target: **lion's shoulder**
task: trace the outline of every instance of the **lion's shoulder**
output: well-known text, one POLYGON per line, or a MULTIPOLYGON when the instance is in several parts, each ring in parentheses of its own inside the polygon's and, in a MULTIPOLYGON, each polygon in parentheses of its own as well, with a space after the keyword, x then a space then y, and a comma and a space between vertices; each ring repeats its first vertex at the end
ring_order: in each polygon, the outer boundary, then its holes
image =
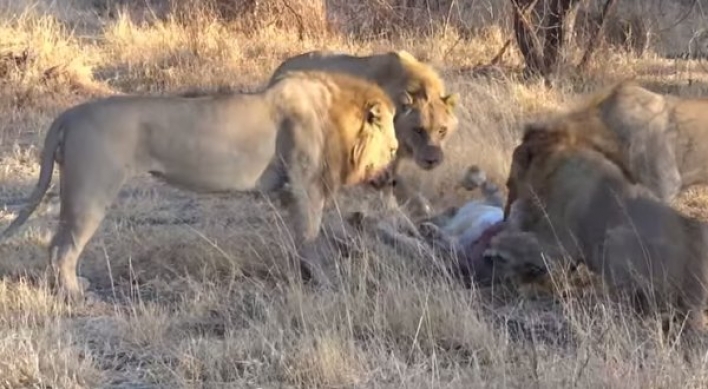
POLYGON ((425 89, 428 95, 437 96, 441 96, 445 95, 445 84, 439 73, 430 65, 421 61, 405 50, 401 50, 394 53, 396 60, 400 63, 400 67, 390 67, 391 69, 398 70, 404 74, 398 75, 395 74, 391 76, 399 76, 404 77, 408 80, 407 89, 414 91, 421 88, 425 89))
POLYGON ((361 56, 351 55, 345 53, 328 51, 313 51, 300 54, 286 59, 275 72, 276 73, 299 69, 326 69, 350 73, 375 79, 381 85, 399 84, 413 90, 424 88, 431 95, 443 96, 445 92, 445 84, 438 72, 431 66, 419 60, 410 53, 403 50, 361 56))

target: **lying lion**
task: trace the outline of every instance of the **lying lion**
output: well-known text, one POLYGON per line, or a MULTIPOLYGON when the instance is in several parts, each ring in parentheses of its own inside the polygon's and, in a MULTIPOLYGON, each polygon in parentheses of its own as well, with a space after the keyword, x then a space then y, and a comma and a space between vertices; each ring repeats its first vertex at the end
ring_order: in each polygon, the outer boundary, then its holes
POLYGON ((494 274, 494 281, 516 276, 523 269, 544 268, 546 260, 565 262, 582 261, 592 272, 602 275, 606 284, 620 296, 630 297, 642 313, 674 307, 692 329, 704 329, 703 314, 707 301, 708 265, 707 226, 698 220, 682 215, 661 201, 647 188, 633 180, 615 143, 606 139, 604 122, 595 116, 586 120, 570 120, 566 117, 544 123, 531 124, 526 127, 522 143, 514 150, 508 182, 509 194, 507 201, 507 230, 492 238, 489 251, 485 254, 486 274, 494 274), (538 245, 530 245, 515 255, 495 256, 495 247, 513 247, 513 239, 529 234, 537 240, 538 245))
POLYGON ((116 96, 78 105, 65 111, 55 119, 47 133, 42 154, 39 181, 26 206, 0 237, 8 238, 25 222, 41 201, 50 184, 55 160, 61 170, 60 186, 61 192, 60 224, 49 246, 51 268, 55 273, 60 289, 75 297, 81 294, 76 272, 81 252, 99 225, 124 182, 134 175, 146 172, 174 186, 197 192, 275 192, 290 184, 290 209, 298 252, 305 257, 306 270, 318 270, 310 248, 319 232, 324 205, 342 185, 353 185, 375 178, 389 166, 398 148, 393 122, 395 107, 388 96, 375 84, 349 75, 317 72, 290 72, 281 76, 266 90, 253 94, 227 93, 195 98, 152 96, 116 96))
POLYGON ((655 93, 646 89, 631 81, 625 81, 596 93, 585 103, 568 114, 569 120, 579 120, 583 117, 596 117, 602 121, 608 133, 606 139, 615 142, 626 159, 626 163, 637 180, 649 188, 661 199, 667 202, 674 200, 681 190, 696 184, 708 184, 708 124, 708 99, 683 98, 655 93))
MULTIPOLYGON (((326 71, 341 71, 364 77, 378 84, 387 92, 396 105, 395 128, 400 147, 393 166, 393 174, 396 175, 400 162, 404 159, 413 159, 420 168, 430 170, 440 165, 444 158, 443 147, 450 135, 457 131, 458 120, 454 112, 459 94, 446 94, 443 80, 431 67, 419 61, 407 51, 390 52, 361 57, 338 53, 315 51, 301 54, 287 59, 276 68, 270 82, 286 71, 312 69, 326 71)), ((403 181, 397 176, 395 185, 389 185, 385 187, 389 196, 394 195, 400 204, 408 204, 414 217, 427 216, 430 211, 429 207, 419 201, 419 197, 414 195, 403 181)))

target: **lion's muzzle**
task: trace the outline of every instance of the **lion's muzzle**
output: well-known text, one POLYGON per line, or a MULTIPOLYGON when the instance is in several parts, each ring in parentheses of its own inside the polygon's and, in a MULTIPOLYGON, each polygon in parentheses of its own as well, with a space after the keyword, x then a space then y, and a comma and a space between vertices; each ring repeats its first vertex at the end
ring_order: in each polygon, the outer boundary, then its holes
POLYGON ((430 170, 438 166, 442 163, 444 158, 444 154, 440 146, 436 146, 426 145, 420 151, 416 157, 416 161, 418 165, 422 168, 426 170, 430 170))
POLYGON ((376 189, 380 189, 385 187, 394 185, 395 179, 395 175, 393 171, 392 164, 391 164, 377 171, 374 170, 373 165, 367 166, 366 173, 366 182, 374 188, 376 189))
POLYGON ((488 227, 476 241, 470 246, 464 248, 465 253, 463 266, 474 283, 480 286, 490 286, 494 279, 494 270, 496 257, 490 255, 489 249, 492 238, 496 236, 506 228, 506 223, 502 221, 488 227))

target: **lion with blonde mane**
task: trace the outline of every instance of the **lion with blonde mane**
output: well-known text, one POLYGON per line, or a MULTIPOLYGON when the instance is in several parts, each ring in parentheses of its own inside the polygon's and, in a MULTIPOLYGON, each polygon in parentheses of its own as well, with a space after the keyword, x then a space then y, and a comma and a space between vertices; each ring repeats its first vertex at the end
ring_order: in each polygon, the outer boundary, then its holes
POLYGON ((363 77, 375 82, 385 90, 396 105, 395 128, 400 147, 392 169, 394 185, 378 185, 379 189, 383 187, 402 204, 410 202, 411 209, 414 214, 426 215, 429 211, 425 205, 416 202, 416 197, 400 178, 396 177, 399 164, 403 159, 413 159, 421 169, 430 170, 440 165, 444 158, 444 146, 448 138, 457 131, 458 121, 454 111, 459 97, 457 93, 447 94, 443 80, 432 67, 419 61, 412 55, 405 51, 391 52, 366 56, 354 56, 345 54, 320 51, 315 51, 302 54, 289 58, 279 65, 272 75, 271 83, 281 74, 286 71, 312 69, 326 71, 344 72, 363 77))
POLYGON ((506 210, 507 228, 492 239, 488 250, 476 269, 478 279, 499 280, 516 277, 518 269, 546 268, 546 261, 573 262, 582 261, 593 272, 601 275, 616 297, 629 297, 642 313, 675 308, 681 318, 686 318, 689 329, 704 329, 703 313, 708 299, 708 275, 707 226, 698 220, 683 215, 658 199, 649 189, 638 183, 625 163, 619 147, 599 116, 585 111, 546 122, 527 125, 522 142, 514 151, 507 184, 509 191, 506 210), (527 245, 525 253, 507 251, 506 255, 497 248, 510 247, 524 234, 530 234, 538 244, 527 245))
POLYGON ((100 223, 124 182, 133 176, 147 172, 173 186, 201 193, 231 192, 270 193, 281 191, 289 183, 288 201, 298 253, 306 271, 318 271, 317 259, 312 256, 314 242, 319 233, 323 209, 327 200, 333 197, 341 186, 352 185, 375 179, 390 166, 399 146, 392 123, 396 108, 386 93, 373 83, 349 75, 317 72, 288 72, 280 77, 267 89, 254 93, 228 93, 190 98, 170 96, 115 96, 81 104, 65 111, 56 118, 47 132, 42 154, 39 180, 26 206, 0 236, 3 240, 15 233, 37 207, 49 187, 55 162, 60 166, 60 211, 58 228, 49 245, 50 263, 60 289, 71 298, 82 294, 76 274, 80 254, 100 223))

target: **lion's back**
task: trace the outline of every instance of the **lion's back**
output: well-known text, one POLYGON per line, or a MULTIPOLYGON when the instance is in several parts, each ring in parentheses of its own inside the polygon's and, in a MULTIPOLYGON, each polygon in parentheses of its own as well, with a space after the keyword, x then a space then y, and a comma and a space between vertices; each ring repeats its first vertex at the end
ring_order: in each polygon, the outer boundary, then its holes
POLYGON ((307 123, 291 140, 303 145, 308 144, 314 145, 329 142, 332 149, 340 149, 335 143, 346 143, 353 142, 363 128, 371 125, 366 118, 366 110, 373 106, 379 107, 378 113, 383 132, 374 130, 374 134, 385 133, 387 137, 395 139, 395 131, 393 127, 393 118, 395 114, 395 105, 386 92, 376 84, 365 79, 344 73, 334 73, 309 70, 288 72, 276 80, 267 90, 268 100, 272 103, 271 110, 281 120, 307 123), (337 133, 334 137, 332 132, 337 133))
POLYGON ((282 76, 285 72, 315 70, 333 72, 343 72, 363 77, 367 76, 367 59, 370 57, 360 57, 349 55, 345 53, 328 51, 313 51, 304 53, 288 58, 281 63, 272 74, 270 81, 271 86, 279 76, 282 76))
POLYGON ((570 109, 569 113, 558 115, 562 117, 575 118, 581 117, 601 120, 607 128, 617 135, 620 142, 627 143, 646 132, 665 132, 670 122, 671 103, 662 95, 644 88, 634 81, 625 80, 603 88, 590 94, 570 109))
POLYGON ((615 87, 609 96, 599 100, 599 107, 604 121, 619 137, 620 142, 632 161, 632 167, 643 182, 651 187, 664 199, 669 200, 674 198, 681 188, 700 183, 708 183, 708 126, 704 125, 708 117, 708 99, 691 99, 657 93, 649 90, 633 82, 624 82, 615 87))
POLYGON ((395 52, 378 53, 366 56, 357 56, 338 52, 318 51, 308 52, 291 57, 282 62, 274 72, 271 80, 288 71, 307 70, 316 70, 347 73, 372 80, 383 86, 393 86, 399 89, 394 92, 402 92, 411 86, 425 88, 429 96, 441 96, 445 94, 444 82, 438 73, 430 66, 421 62, 408 52, 402 50, 395 52))
POLYGON ((274 80, 274 84, 269 87, 277 96, 275 100, 275 105, 292 106, 298 106, 304 109, 321 111, 324 115, 336 115, 353 110, 361 110, 367 103, 380 102, 390 111, 395 111, 395 106, 386 92, 377 84, 366 79, 345 73, 334 73, 318 70, 301 70, 289 72, 274 80))
MULTIPOLYGON (((681 188, 681 177, 677 163, 678 155, 675 129, 675 104, 673 99, 645 88, 633 81, 622 81, 592 94, 589 99, 573 110, 567 117, 583 118, 587 121, 597 121, 604 129, 605 135, 595 134, 608 145, 615 145, 617 160, 624 160, 624 166, 634 179, 650 188, 660 199, 671 200, 681 188)), ((587 131, 587 125, 580 125, 577 132, 584 135, 587 131)))

